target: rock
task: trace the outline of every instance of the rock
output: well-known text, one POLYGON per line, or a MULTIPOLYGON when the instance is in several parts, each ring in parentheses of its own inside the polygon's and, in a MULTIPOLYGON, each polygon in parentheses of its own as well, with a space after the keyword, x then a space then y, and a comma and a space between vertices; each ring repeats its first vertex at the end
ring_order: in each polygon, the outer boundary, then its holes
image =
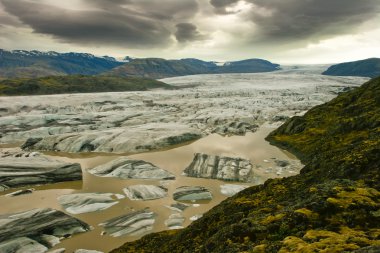
POLYGON ((286 160, 277 160, 276 158, 275 163, 276 165, 281 167, 285 167, 290 165, 290 162, 286 160))
POLYGON ((19 237, 17 238, 8 240, 1 242, 0 243, 0 252, 3 253, 33 253, 45 253, 48 249, 47 247, 40 243, 36 241, 26 237, 19 237))
POLYGON ((178 187, 173 194, 173 199, 177 201, 187 201, 206 200, 210 200, 212 199, 212 195, 210 191, 207 188, 199 186, 181 186, 183 187, 178 187))
POLYGON ((80 249, 77 250, 73 253, 105 253, 100 251, 95 250, 80 249))
POLYGON ((207 154, 196 153, 191 164, 183 171, 188 176, 193 177, 204 178, 217 179, 229 181, 251 182, 253 179, 253 166, 250 161, 245 159, 239 158, 234 158, 228 157, 207 155, 207 154))
POLYGON ((216 133, 221 135, 223 136, 240 135, 244 135, 248 132, 254 132, 260 127, 256 124, 252 124, 245 122, 231 122, 224 125, 218 126, 217 127, 213 129, 212 133, 216 133))
POLYGON ((162 198, 167 196, 167 189, 160 186, 150 185, 134 185, 124 188, 123 190, 127 197, 132 200, 150 200, 162 198))
POLYGON ((109 193, 79 193, 75 194, 71 194, 65 195, 58 197, 58 201, 63 207, 66 211, 72 214, 79 214, 84 213, 104 210, 118 203, 114 198, 118 199, 115 194, 109 193))
POLYGON ((31 137, 33 138, 28 138, 26 142, 20 147, 23 149, 29 149, 27 148, 31 147, 43 139, 41 138, 35 138, 31 137))
POLYGON ((115 177, 123 179, 175 179, 175 176, 167 171, 160 168, 151 163, 140 160, 133 160, 126 157, 122 157, 105 164, 101 165, 89 170, 89 173, 93 174, 97 176, 106 177, 115 177))
POLYGON ((178 203, 172 204, 169 206, 165 206, 171 210, 179 212, 182 212, 190 206, 190 205, 182 203, 176 202, 178 203))
POLYGON ((273 122, 277 122, 281 121, 282 122, 288 120, 290 117, 286 115, 277 115, 273 117, 272 120, 273 122))
POLYGON ((66 249, 64 248, 61 248, 57 249, 48 251, 48 253, 65 253, 66 249))
POLYGON ((220 185, 221 191, 222 194, 227 196, 230 197, 243 190, 249 187, 244 185, 224 184, 226 185, 220 185))
POLYGON ((195 215, 191 217, 190 218, 191 221, 195 221, 203 217, 203 215, 202 214, 198 214, 196 215, 195 215))
POLYGON ((0 190, 5 189, 29 185, 46 184, 67 181, 82 180, 82 172, 80 164, 76 163, 69 163, 57 160, 41 155, 38 156, 20 157, 4 157, 0 159, 0 190))
POLYGON ((135 236, 143 234, 148 231, 152 230, 155 222, 155 214, 148 209, 138 211, 125 215, 120 216, 109 220, 103 223, 99 224, 99 226, 102 226, 109 235, 113 237, 117 237, 125 235, 135 236))
POLYGON ((32 188, 30 189, 19 190, 5 195, 5 196, 9 197, 13 197, 23 195, 29 194, 34 193, 32 192, 36 189, 32 188))
POLYGON ((0 215, 0 252, 4 253, 23 252, 46 252, 48 248, 50 248, 59 243, 61 238, 66 238, 74 234, 89 231, 90 229, 89 225, 60 211, 48 208, 44 209, 33 209, 25 212, 0 215))
POLYGON ((11 150, 9 151, 4 151, 0 153, 0 157, 4 158, 5 157, 12 157, 16 158, 21 157, 32 157, 39 156, 42 154, 38 152, 27 152, 11 150))
POLYGON ((135 153, 165 148, 178 144, 198 139, 203 136, 201 132, 197 130, 181 124, 159 123, 151 123, 125 128, 120 127, 108 130, 96 131, 87 131, 75 133, 53 135, 45 137, 41 140, 37 142, 29 140, 26 141, 29 145, 24 144, 24 150, 35 150, 56 151, 77 153, 78 152, 98 152, 135 153))
POLYGON ((180 229, 184 227, 182 226, 185 220, 185 219, 181 214, 177 213, 173 214, 172 213, 166 221, 165 219, 165 225, 170 229, 180 229))

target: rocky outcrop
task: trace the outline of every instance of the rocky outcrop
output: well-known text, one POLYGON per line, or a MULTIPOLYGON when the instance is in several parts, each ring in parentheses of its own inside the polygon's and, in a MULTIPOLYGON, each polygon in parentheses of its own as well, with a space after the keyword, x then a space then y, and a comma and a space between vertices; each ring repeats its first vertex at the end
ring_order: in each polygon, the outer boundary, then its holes
POLYGON ((163 179, 161 180, 170 179, 175 179, 175 176, 166 170, 162 169, 151 163, 140 160, 134 160, 127 157, 123 157, 102 165, 101 165, 89 170, 89 173, 102 177, 114 177, 124 179, 163 179))
POLYGON ((151 200, 156 199, 163 198, 167 196, 167 189, 163 187, 159 186, 151 185, 134 185, 124 188, 123 190, 127 197, 132 200, 151 200))
POLYGON ((196 153, 191 164, 183 171, 187 176, 204 178, 217 179, 229 181, 249 182, 253 181, 253 166, 250 161, 245 159, 219 156, 208 155, 206 154, 196 153))
POLYGON ((147 124, 128 128, 116 128, 111 130, 99 131, 93 131, 47 136, 36 142, 36 140, 26 142, 23 146, 24 150, 33 150, 56 151, 77 153, 78 152, 107 152, 126 153, 124 152, 134 153, 159 149, 167 147, 189 141, 198 139, 203 136, 199 131, 183 125, 173 124, 147 124), (30 146, 25 144, 30 142, 30 146))
POLYGON ((66 211, 72 214, 79 214, 84 213, 104 210, 118 203, 115 199, 120 198, 114 194, 110 193, 78 193, 76 194, 71 194, 65 195, 58 197, 58 201, 66 211))
POLYGON ((149 209, 145 209, 111 219, 98 225, 104 227, 107 234, 113 237, 117 237, 125 235, 135 236, 143 234, 148 231, 152 230, 155 222, 155 213, 151 212, 149 209))
POLYGON ((212 199, 212 195, 210 191, 207 188, 199 186, 183 186, 176 188, 176 189, 173 194, 173 199, 177 201, 189 201, 206 200, 210 200, 212 199))
POLYGON ((62 212, 52 209, 35 209, 24 212, 0 215, 0 252, 4 253, 25 252, 46 252, 50 248, 59 243, 61 239, 66 238, 74 234, 89 231, 90 227, 85 223, 62 212))
POLYGON ((76 163, 69 163, 56 160, 42 155, 26 156, 20 155, 19 157, 11 156, 2 157, 0 160, 0 191, 15 187, 19 187, 29 185, 46 184, 67 181, 82 180, 82 172, 80 164, 76 163))

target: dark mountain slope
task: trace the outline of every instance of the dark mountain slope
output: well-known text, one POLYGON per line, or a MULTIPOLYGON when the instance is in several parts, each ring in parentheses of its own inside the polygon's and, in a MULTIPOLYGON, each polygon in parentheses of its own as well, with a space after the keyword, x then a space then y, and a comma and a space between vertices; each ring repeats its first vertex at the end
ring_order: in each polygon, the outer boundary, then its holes
POLYGON ((125 91, 137 91, 160 88, 170 89, 174 87, 159 81, 145 78, 129 77, 92 76, 72 75, 70 76, 54 76, 31 79, 9 79, 0 81, 0 95, 38 95, 51 94, 74 93, 102 92, 125 91))
POLYGON ((132 76, 147 77, 157 79, 184 75, 201 74, 208 73, 208 68, 207 64, 203 65, 200 60, 195 61, 183 60, 167 60, 159 58, 145 58, 141 59, 135 59, 127 63, 108 72, 107 74, 113 76, 132 76))
POLYGON ((269 180, 263 185, 249 188, 224 201, 188 227, 179 231, 168 231, 148 235, 137 241, 128 243, 112 252, 284 252, 380 252, 380 82, 380 78, 376 78, 356 89, 340 95, 330 102, 313 108, 302 117, 294 117, 267 137, 270 142, 296 152, 306 165, 300 175, 282 179, 269 180))
POLYGON ((92 75, 102 73, 125 63, 119 62, 110 57, 97 57, 91 54, 79 53, 64 53, 50 52, 28 51, 20 50, 10 51, 0 50, 0 77, 6 78, 23 77, 37 77, 53 75, 68 75, 75 74, 92 75))
POLYGON ((134 59, 127 63, 108 72, 107 74, 113 76, 139 76, 157 79, 161 78, 178 76, 200 74, 227 73, 248 73, 267 72, 279 70, 279 65, 271 63, 271 62, 259 59, 251 59, 240 61, 226 63, 222 66, 218 66, 213 62, 208 62, 195 59, 168 60, 157 58, 146 58, 144 59, 134 59))
POLYGON ((369 58, 371 59, 359 60, 361 61, 348 62, 334 65, 330 67, 324 72, 323 73, 324 75, 341 76, 352 76, 371 77, 371 78, 380 76, 380 59, 378 58, 369 58))
POLYGON ((215 70, 216 72, 225 73, 249 73, 268 72, 274 71, 280 69, 278 64, 274 64, 268 61, 260 59, 249 59, 245 60, 232 62, 227 63, 215 70))

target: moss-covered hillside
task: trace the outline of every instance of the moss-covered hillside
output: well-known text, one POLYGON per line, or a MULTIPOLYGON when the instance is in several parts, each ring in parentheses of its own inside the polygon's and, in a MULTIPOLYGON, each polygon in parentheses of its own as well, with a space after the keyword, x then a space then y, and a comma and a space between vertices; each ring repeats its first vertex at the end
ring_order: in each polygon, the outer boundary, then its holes
POLYGON ((373 80, 354 90, 340 95, 329 103, 313 108, 305 116, 292 118, 268 137, 272 143, 288 149, 298 154, 306 165, 300 175, 282 179, 269 180, 263 185, 249 188, 224 201, 188 227, 179 231, 170 231, 148 235, 137 241, 126 244, 112 252, 327 252, 380 252, 380 78, 373 80))
POLYGON ((135 77, 121 77, 97 76, 69 75, 71 76, 53 76, 38 78, 24 78, 0 80, 0 95, 6 96, 15 95, 38 95, 51 94, 74 93, 102 92, 127 91, 136 91, 147 90, 157 88, 164 88, 169 89, 174 87, 159 81, 151 79, 135 77))

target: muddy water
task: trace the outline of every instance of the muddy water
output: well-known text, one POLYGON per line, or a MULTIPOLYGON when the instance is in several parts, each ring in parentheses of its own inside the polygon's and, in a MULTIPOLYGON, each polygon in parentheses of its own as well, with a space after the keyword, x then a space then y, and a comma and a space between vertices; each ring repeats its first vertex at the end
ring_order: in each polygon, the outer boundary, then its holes
MULTIPOLYGON (((63 241, 54 248, 66 248, 68 253, 80 248, 100 250, 106 252, 138 237, 125 236, 114 238, 107 235, 101 235, 102 229, 97 225, 108 219, 137 210, 148 207, 157 214, 153 232, 161 231, 167 229, 163 222, 174 212, 164 206, 175 203, 171 196, 176 187, 188 185, 197 185, 207 187, 213 194, 213 201, 192 203, 183 213, 185 220, 184 226, 188 226, 191 222, 189 218, 195 215, 203 214, 226 198, 220 191, 220 185, 225 184, 223 181, 184 177, 181 172, 192 161, 194 153, 199 152, 210 154, 241 157, 251 160, 258 167, 254 170, 258 176, 258 184, 269 178, 280 177, 270 169, 275 167, 272 158, 297 161, 294 156, 269 144, 264 139, 273 128, 263 127, 254 133, 250 133, 245 136, 224 137, 217 135, 211 135, 187 145, 168 150, 131 155, 129 157, 136 159, 140 159, 151 162, 171 172, 176 175, 176 180, 169 180, 164 184, 168 189, 168 197, 161 199, 149 201, 132 201, 127 198, 120 200, 118 204, 104 211, 76 215, 72 215, 91 225, 94 229, 89 232, 77 235, 63 241)), ((122 189, 129 185, 140 184, 149 184, 160 185, 163 181, 155 180, 126 180, 97 177, 86 172, 89 169, 114 159, 122 155, 98 154, 76 154, 54 153, 45 153, 61 160, 80 163, 83 169, 83 181, 62 183, 35 187, 36 191, 31 194, 12 198, 0 196, 0 213, 8 213, 28 210, 34 208, 44 208, 49 207, 64 211, 57 201, 57 197, 64 194, 86 192, 106 192, 123 194, 122 189)), ((281 176, 290 176, 300 171, 284 171, 281 176)))

